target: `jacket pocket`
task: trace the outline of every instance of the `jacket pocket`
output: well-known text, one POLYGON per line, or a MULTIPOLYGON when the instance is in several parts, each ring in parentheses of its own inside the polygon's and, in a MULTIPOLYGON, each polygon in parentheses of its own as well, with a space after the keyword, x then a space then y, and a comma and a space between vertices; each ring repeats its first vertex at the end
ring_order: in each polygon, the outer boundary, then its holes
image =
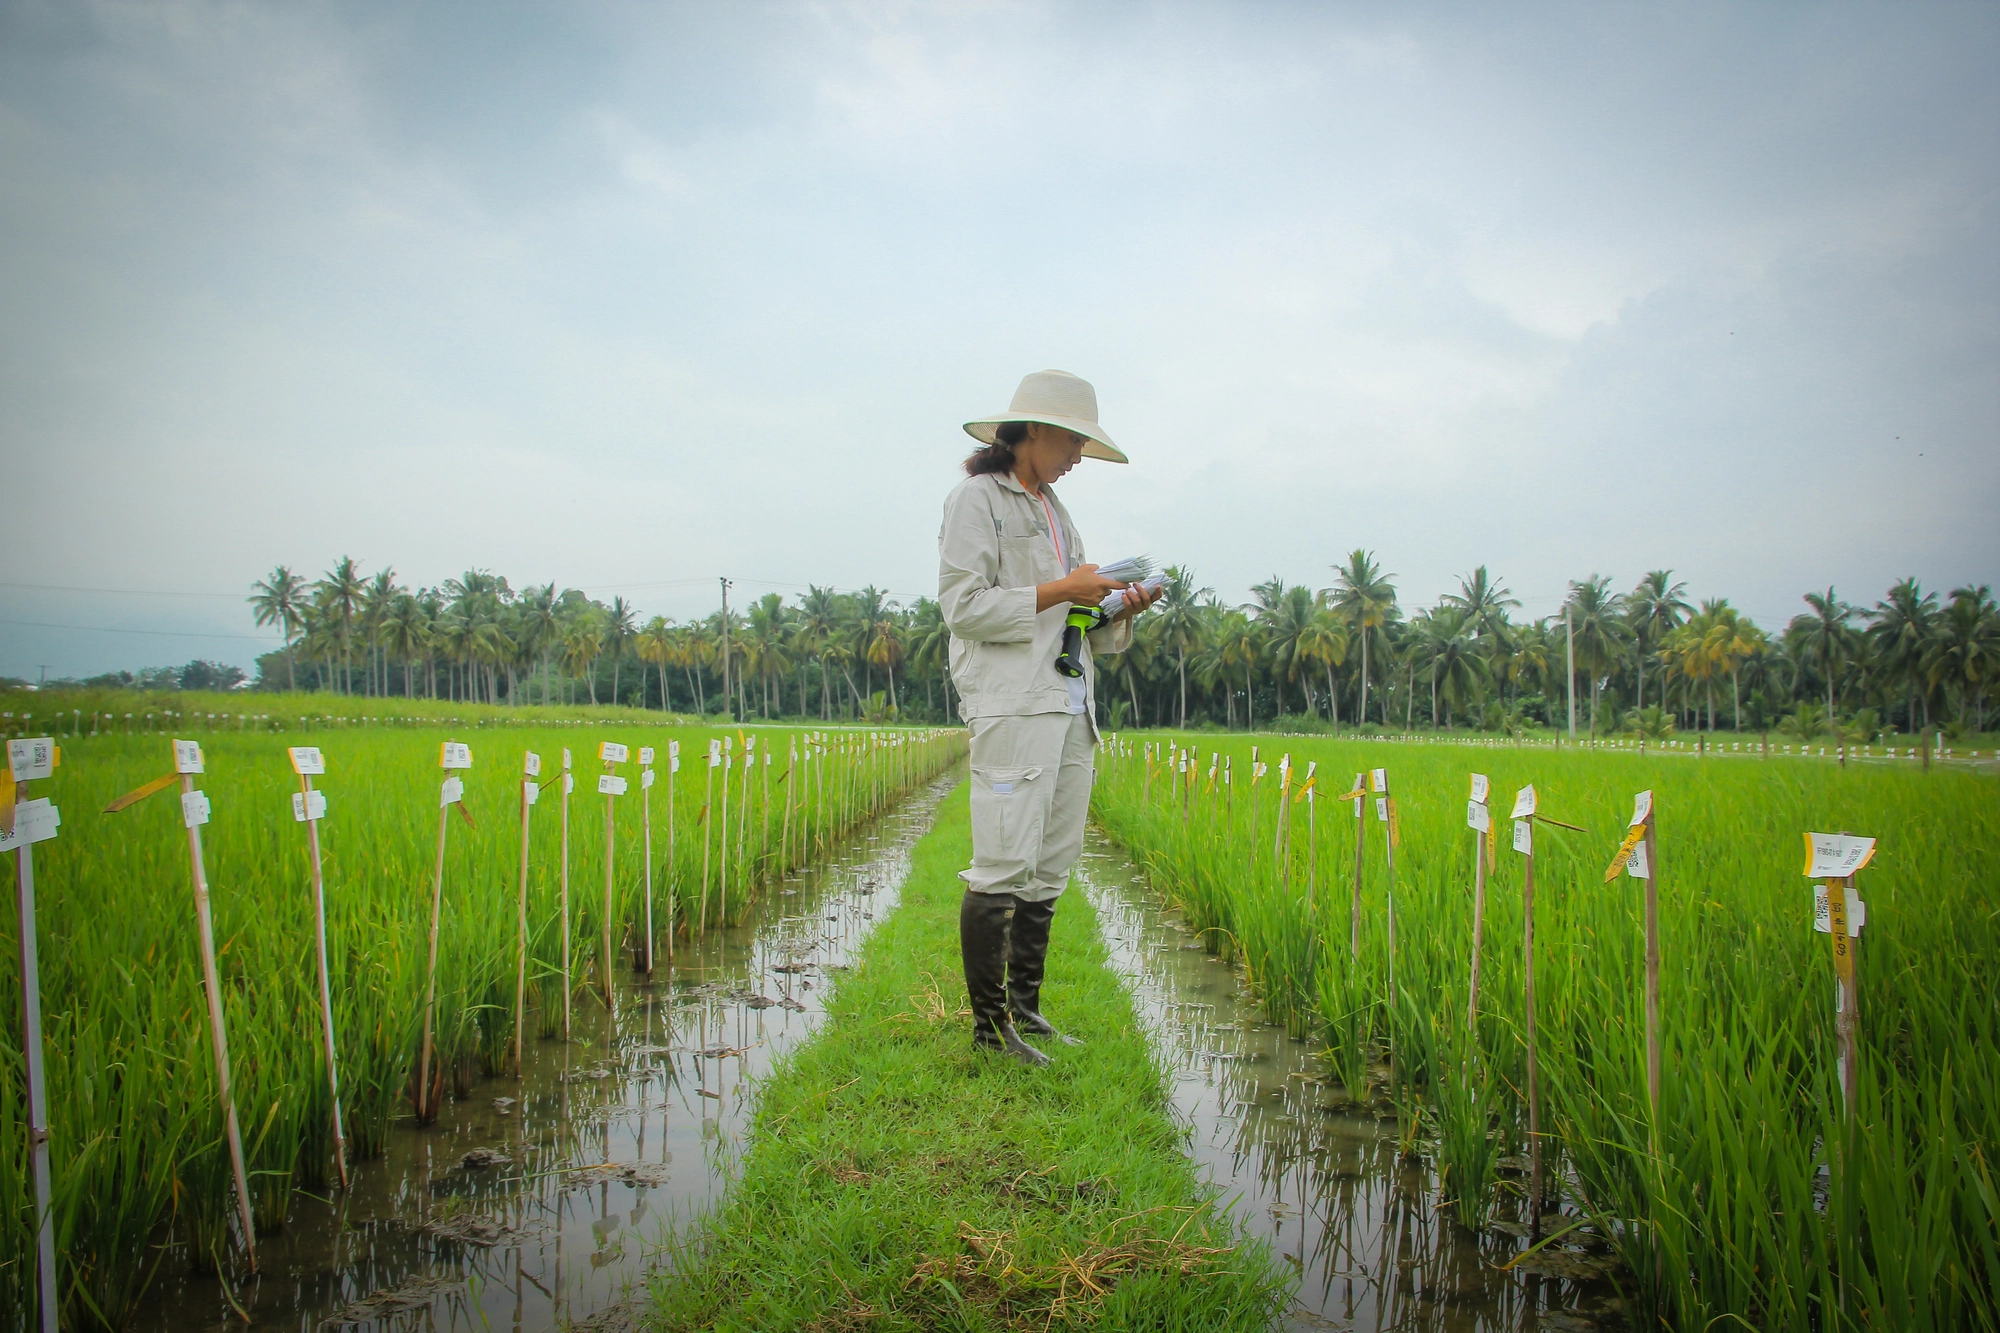
POLYGON ((1033 864, 1038 855, 1044 813, 1043 784, 1045 770, 1040 767, 973 767, 971 771, 971 819, 975 861, 991 864, 1033 864))

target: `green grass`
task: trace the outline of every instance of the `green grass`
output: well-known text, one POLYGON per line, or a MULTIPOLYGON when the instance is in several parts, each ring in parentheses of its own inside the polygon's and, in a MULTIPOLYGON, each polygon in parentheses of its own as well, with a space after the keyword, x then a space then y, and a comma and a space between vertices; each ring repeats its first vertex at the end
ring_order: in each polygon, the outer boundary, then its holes
POLYGON ((748 1155, 722 1209, 677 1240, 670 1269, 655 1279, 655 1325, 672 1329, 995 1329, 1061 1327, 1224 1330, 1265 1328, 1281 1297, 1264 1246, 1244 1242, 1194 1177, 1156 1065, 1082 893, 1067 894, 1056 918, 1044 1012, 1088 1045, 1053 1049, 1055 1064, 1034 1072, 972 1048, 958 953, 957 920, 971 838, 962 787, 919 845, 899 909, 867 941, 857 970, 841 979, 824 1029, 790 1055, 763 1088, 748 1155))
POLYGON ((1196 736, 1201 785, 1183 800, 1172 773, 1170 736, 1134 735, 1100 759, 1093 812, 1214 946, 1240 955, 1270 1016, 1326 1041, 1334 1065, 1357 1090, 1394 1050, 1389 1096, 1423 1123, 1459 1218, 1477 1222, 1496 1198, 1492 1156, 1524 1145, 1523 869, 1506 817, 1518 787, 1535 784, 1542 814, 1586 828, 1535 830, 1537 1041, 1547 1173, 1616 1238, 1642 1302, 1674 1328, 1990 1330, 2000 1327, 2000 1020, 1990 973, 2000 953, 2000 784, 1968 769, 1691 752, 1196 736), (1858 880, 1869 918, 1859 943, 1861 1048, 1858 1102, 1848 1117, 1834 1075, 1833 971, 1828 937, 1812 932, 1800 834, 1810 829, 1876 835, 1879 855, 1858 880), (1654 1158, 1645 1089, 1642 892, 1637 880, 1603 878, 1639 790, 1654 791, 1660 854, 1662 1096, 1654 1158), (1398 804, 1395 993, 1387 986, 1385 833, 1368 802, 1359 959, 1349 949, 1356 819, 1340 795, 1359 771, 1386 766, 1398 804), (1490 774, 1500 849, 1487 894, 1478 1032, 1466 1034, 1474 851, 1465 823, 1468 776, 1490 774), (1279 758, 1289 751, 1297 777, 1318 761, 1317 838, 1309 839, 1305 805, 1293 805, 1289 854, 1274 848, 1279 758), (1234 786, 1207 790, 1209 754, 1233 759, 1234 786), (1254 743, 1271 772, 1253 788, 1247 763, 1254 743))

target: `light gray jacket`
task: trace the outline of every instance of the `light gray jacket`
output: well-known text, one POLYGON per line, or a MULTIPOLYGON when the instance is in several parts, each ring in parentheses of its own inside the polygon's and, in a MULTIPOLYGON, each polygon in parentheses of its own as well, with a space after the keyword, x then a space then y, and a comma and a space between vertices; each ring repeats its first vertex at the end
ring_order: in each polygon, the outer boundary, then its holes
MULTIPOLYGON (((1061 528, 1067 568, 1058 559, 1040 503, 1010 474, 985 474, 962 481, 946 500, 939 541, 941 614, 951 634, 951 673, 962 698, 960 709, 963 719, 1069 711, 1070 683, 1054 669, 1068 602, 1035 613, 1035 585, 1059 579, 1085 561, 1082 544, 1068 513, 1051 488, 1043 488, 1061 528)), ((1093 652, 1123 652, 1131 643, 1132 623, 1129 617, 1089 633, 1085 653, 1086 710, 1095 735, 1093 652)))

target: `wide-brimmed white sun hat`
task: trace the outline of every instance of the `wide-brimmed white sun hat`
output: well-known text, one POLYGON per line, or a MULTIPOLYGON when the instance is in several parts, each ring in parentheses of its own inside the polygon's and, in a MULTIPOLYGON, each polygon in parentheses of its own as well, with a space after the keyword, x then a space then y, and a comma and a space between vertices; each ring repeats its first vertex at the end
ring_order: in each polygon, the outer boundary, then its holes
POLYGON ((1012 422, 1037 422, 1055 426, 1087 437, 1082 456, 1122 463, 1130 462, 1099 425, 1095 390, 1089 382, 1061 370, 1046 370, 1024 376, 1007 411, 964 423, 965 432, 985 444, 995 443, 998 426, 1012 422))

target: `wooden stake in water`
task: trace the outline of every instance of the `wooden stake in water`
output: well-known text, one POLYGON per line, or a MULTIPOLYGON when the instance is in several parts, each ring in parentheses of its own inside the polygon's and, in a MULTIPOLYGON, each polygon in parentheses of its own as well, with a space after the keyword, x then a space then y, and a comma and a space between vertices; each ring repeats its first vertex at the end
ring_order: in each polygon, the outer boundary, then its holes
POLYGON ((1351 799, 1356 823, 1355 849, 1350 923, 1352 959, 1359 961, 1361 923, 1361 906, 1365 839, 1364 790, 1365 775, 1357 772, 1350 790, 1340 799, 1351 799))
POLYGON ((431 1088, 430 1071, 434 1045, 434 1021, 437 962, 447 828, 452 809, 455 805, 470 826, 471 820, 463 805, 463 782, 456 772, 471 768, 472 758, 469 745, 445 740, 440 748, 440 767, 448 772, 440 791, 440 810, 435 862, 433 898, 429 932, 426 998, 416 1103, 417 1120, 421 1125, 435 1121, 438 1105, 431 1088))
POLYGON ((562 1030, 565 1043, 571 1039, 572 1025, 572 965, 570 887, 570 798, 574 789, 571 750, 564 746, 562 753, 560 824, 559 905, 561 931, 560 952, 562 996, 562 1030))
POLYGON ((1542 1168, 1534 974, 1534 824, 1538 821, 1582 833, 1579 827, 1538 814, 1538 797, 1532 784, 1519 790, 1511 813, 1514 821, 1514 849, 1524 857, 1523 917, 1523 978, 1524 986, 1527 1096, 1529 1115, 1530 1178, 1528 1195, 1531 1239, 1540 1239, 1542 1197, 1542 1168))
POLYGON ((722 741, 711 737, 707 758, 707 773, 704 802, 700 816, 703 828, 703 865, 698 930, 704 933, 706 929, 706 909, 708 900, 711 857, 712 825, 710 814, 713 804, 713 793, 716 769, 722 764, 722 741))
POLYGON ((517 985, 512 1054, 513 1070, 518 1081, 522 1076, 526 968, 529 936, 528 907, 531 809, 538 799, 540 788, 537 782, 541 766, 539 754, 527 750, 525 754, 519 813, 521 838, 520 845, 517 924, 517 985))
POLYGON ((677 878, 677 839, 675 787, 675 777, 680 766, 680 742, 669 741, 667 766, 668 784, 667 803, 669 843, 667 862, 667 910, 666 933, 669 962, 673 960, 675 947, 674 938, 678 891, 677 878))
POLYGON ((349 1188, 345 1142, 341 1113, 335 1039, 326 939, 326 924, 321 850, 317 830, 326 808, 325 795, 313 788, 311 777, 324 774, 324 759, 317 747, 292 747, 287 751, 295 774, 299 777, 300 791, 293 796, 294 820, 306 824, 315 919, 315 944, 322 1019, 322 1036, 331 1100, 331 1124, 335 1159, 342 1190, 349 1188))
POLYGON ((641 747, 639 754, 642 794, 642 829, 644 877, 644 924, 643 969, 650 979, 654 970, 653 881, 653 845, 651 839, 650 812, 650 789, 654 785, 655 775, 652 767, 655 753, 653 747, 641 747))
POLYGON ((601 742, 600 757, 605 769, 598 777, 598 790, 605 798, 604 888, 601 961, 603 991, 607 1011, 614 1009, 613 927, 614 906, 615 862, 614 834, 616 797, 626 793, 628 786, 626 779, 616 774, 615 769, 629 757, 628 746, 613 742, 601 742))
MULTIPOLYGON (((1316 804, 1315 785, 1316 761, 1309 761, 1307 772, 1298 792, 1293 798, 1293 804, 1304 799, 1308 808, 1308 879, 1306 899, 1307 914, 1310 919, 1315 912, 1316 886, 1316 804)), ((1314 940, 1318 941, 1318 931, 1314 928, 1314 940)))
POLYGON ((1854 877, 1873 860, 1876 839, 1843 834, 1807 833, 1806 875, 1826 882, 1816 892, 1814 929, 1830 936, 1837 982, 1836 1001, 1837 1073, 1843 1096, 1843 1115, 1851 1119, 1858 1090, 1858 937, 1866 921, 1866 909, 1853 888, 1854 877))
POLYGON ((57 1285, 50 1163, 50 1134, 47 1107, 41 1015, 32 844, 54 838, 61 822, 58 809, 47 800, 27 800, 22 797, 27 782, 50 777, 60 757, 53 737, 11 739, 8 743, 9 767, 0 786, 0 849, 17 851, 17 929, 22 1003, 24 1068, 27 1086, 28 1136, 35 1213, 37 1286, 41 1333, 57 1333, 60 1299, 57 1285))
POLYGON ((1468 1005, 1468 1031, 1474 1036, 1476 1049, 1478 1000, 1480 982, 1487 867, 1486 845, 1492 828, 1491 816, 1487 804, 1490 786, 1485 774, 1472 774, 1467 810, 1467 826, 1474 833, 1473 844, 1475 856, 1475 892, 1473 912, 1468 1005))
POLYGON ((729 819, 731 778, 734 765, 733 738, 725 737, 723 741, 722 801, 720 815, 719 842, 720 848, 718 886, 718 927, 726 926, 727 901, 730 875, 730 826, 729 819))
POLYGON ((1644 880, 1644 942, 1645 970, 1644 991, 1647 1094, 1650 1121, 1649 1142, 1652 1155, 1658 1156, 1660 1077, 1659 1022, 1659 975, 1660 953, 1657 896, 1657 861, 1653 795, 1650 790, 1638 794, 1625 838, 1604 877, 1607 884, 1623 869, 1629 877, 1644 880))
POLYGON ((1394 1067, 1394 1051, 1395 1013, 1399 1007, 1395 980, 1396 948, 1395 878, 1395 853, 1399 839, 1394 807, 1385 768, 1377 768, 1370 772, 1370 788, 1376 795, 1375 803, 1378 822, 1385 824, 1385 838, 1387 879, 1386 902, 1386 930, 1390 1058, 1392 1072, 1394 1067))

